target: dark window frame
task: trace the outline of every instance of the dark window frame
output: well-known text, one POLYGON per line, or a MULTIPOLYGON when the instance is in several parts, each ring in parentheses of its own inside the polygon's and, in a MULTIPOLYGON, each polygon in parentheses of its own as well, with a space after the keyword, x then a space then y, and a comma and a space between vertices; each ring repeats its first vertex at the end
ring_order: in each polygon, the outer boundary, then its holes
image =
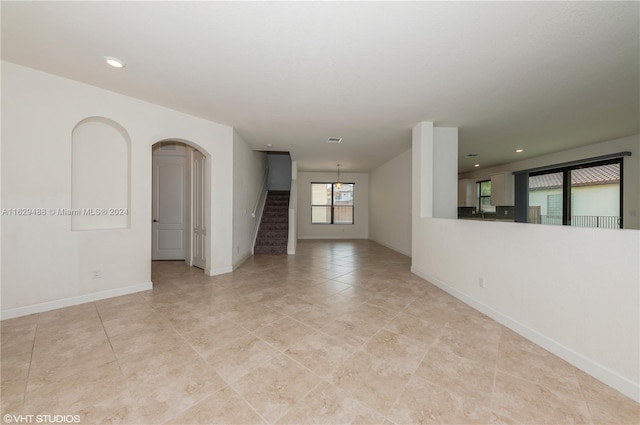
MULTIPOLYGON (((623 183, 624 177, 623 168, 624 164, 623 157, 609 159, 592 161, 592 162, 587 161, 575 164, 564 166, 560 166, 556 168, 547 167, 541 171, 526 173, 527 186, 526 191, 527 195, 524 199, 526 203, 525 206, 525 211, 528 216, 528 191, 529 193, 528 181, 529 177, 555 173, 563 173, 563 185, 562 225, 571 226, 571 209, 572 205, 571 190, 571 171, 579 169, 614 164, 619 164, 620 170, 620 175, 619 188, 620 192, 619 199, 619 228, 623 229, 623 183)), ((525 222, 528 222, 529 217, 525 216, 525 222)))
MULTIPOLYGON (((489 195, 482 195, 482 183, 487 183, 487 182, 491 184, 491 180, 489 179, 487 180, 476 181, 477 203, 477 209, 478 213, 486 213, 491 214, 495 213, 495 207, 491 210, 487 211, 483 210, 483 204, 482 199, 489 199, 489 205, 491 205, 491 190, 489 195)), ((491 189, 492 191, 492 187, 490 185, 491 189)))
POLYGON ((353 204, 349 206, 351 209, 351 223, 341 222, 335 223, 335 207, 334 203, 336 187, 337 182, 311 182, 311 188, 314 184, 323 185, 331 185, 331 204, 315 204, 311 203, 311 225, 351 225, 355 224, 355 182, 341 182, 342 185, 352 185, 353 189, 353 204), (313 222, 313 211, 314 207, 330 207, 330 222, 313 222))

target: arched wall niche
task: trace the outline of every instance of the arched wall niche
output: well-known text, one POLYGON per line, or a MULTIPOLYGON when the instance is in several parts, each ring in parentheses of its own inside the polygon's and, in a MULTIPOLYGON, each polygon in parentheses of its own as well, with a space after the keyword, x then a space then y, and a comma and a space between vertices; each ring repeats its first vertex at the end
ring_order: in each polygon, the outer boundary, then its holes
POLYGON ((90 230, 125 229, 130 227, 131 217, 131 140, 125 128, 116 122, 104 117, 89 117, 79 122, 72 131, 71 229, 75 231, 90 230))

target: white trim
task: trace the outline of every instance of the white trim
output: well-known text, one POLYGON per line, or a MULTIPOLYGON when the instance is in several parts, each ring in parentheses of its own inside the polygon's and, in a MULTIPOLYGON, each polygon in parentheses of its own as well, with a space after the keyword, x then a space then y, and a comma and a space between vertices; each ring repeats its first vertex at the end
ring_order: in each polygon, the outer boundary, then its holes
POLYGON ((612 387, 633 400, 640 402, 640 383, 635 383, 593 360, 571 349, 506 315, 472 298, 456 289, 420 270, 413 265, 410 271, 477 310, 488 316, 517 333, 549 351, 595 378, 612 387))
POLYGON ((374 239, 370 238, 368 239, 378 244, 397 252, 402 254, 411 258, 412 254, 410 250, 408 251, 398 248, 384 242, 374 239))
POLYGON ((204 273, 208 276, 214 276, 222 274, 229 273, 233 271, 232 267, 226 266, 228 267, 210 268, 206 268, 204 273))
POLYGON ((9 319, 57 309, 96 301, 134 293, 153 289, 153 282, 147 282, 139 284, 88 294, 71 297, 27 306, 4 310, 0 314, 1 320, 9 319))
POLYGON ((368 237, 364 237, 342 236, 316 236, 300 237, 299 235, 298 239, 311 240, 329 240, 333 239, 338 240, 368 240, 368 237))
POLYGON ((235 262, 232 268, 232 270, 234 270, 238 268, 240 266, 252 256, 251 252, 246 252, 241 258, 235 262))

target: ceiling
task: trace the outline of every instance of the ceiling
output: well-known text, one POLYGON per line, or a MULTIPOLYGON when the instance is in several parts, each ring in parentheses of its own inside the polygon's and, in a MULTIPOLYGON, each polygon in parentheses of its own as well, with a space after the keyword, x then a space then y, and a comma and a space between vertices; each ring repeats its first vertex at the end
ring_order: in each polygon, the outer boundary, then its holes
POLYGON ((234 127, 255 150, 289 151, 301 171, 333 171, 340 162, 342 171, 368 171, 410 148, 412 126, 421 121, 459 128, 459 172, 470 171, 477 162, 486 167, 640 132, 640 10, 637 2, 174 2, 1 2, 3 59, 124 94, 234 127), (127 67, 119 70, 106 66, 103 56, 122 58, 127 67), (343 137, 340 145, 326 144, 327 137, 343 137))

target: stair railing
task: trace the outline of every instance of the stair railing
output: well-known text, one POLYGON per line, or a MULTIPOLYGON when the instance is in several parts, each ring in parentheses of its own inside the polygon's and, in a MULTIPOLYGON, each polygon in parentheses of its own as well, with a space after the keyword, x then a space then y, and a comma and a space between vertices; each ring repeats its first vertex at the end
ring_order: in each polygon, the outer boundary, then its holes
POLYGON ((254 253, 254 249, 258 234, 261 220, 263 213, 268 191, 267 187, 267 183, 269 167, 266 166, 261 187, 257 195, 257 198, 251 215, 253 219, 257 219, 254 225, 254 229, 253 240, 251 246, 251 250, 252 256, 254 253))
POLYGON ((268 173, 269 169, 267 166, 264 173, 261 187, 257 195, 257 197, 252 213, 252 218, 256 218, 259 207, 261 210, 259 215, 261 216, 265 201, 266 201, 267 189, 267 185, 268 173))

